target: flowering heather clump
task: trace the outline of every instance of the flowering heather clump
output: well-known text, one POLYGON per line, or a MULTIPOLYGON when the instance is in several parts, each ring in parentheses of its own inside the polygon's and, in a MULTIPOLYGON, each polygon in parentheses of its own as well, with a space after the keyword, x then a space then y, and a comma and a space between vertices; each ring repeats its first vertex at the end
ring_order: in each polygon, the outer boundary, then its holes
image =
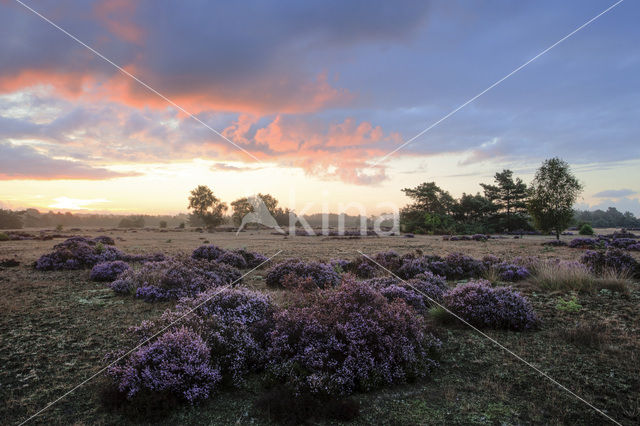
POLYGON ((268 258, 260 253, 249 251, 245 249, 238 249, 233 251, 233 252, 242 256, 246 263, 248 268, 255 268, 268 260, 268 258))
POLYGON ((444 294, 444 305, 463 319, 476 326, 500 329, 508 329, 520 331, 534 328, 538 323, 537 316, 528 300, 510 287, 491 287, 487 281, 483 281, 471 282, 457 287, 444 294))
POLYGON ((408 287, 407 287, 394 284, 381 289, 380 293, 391 302, 398 299, 404 300, 406 304, 414 309, 418 312, 424 313, 427 309, 427 304, 425 304, 425 299, 423 295, 408 287))
POLYGON ((114 281, 119 275, 125 271, 130 269, 130 266, 125 262, 119 260, 115 261, 103 262, 95 265, 91 270, 90 279, 94 281, 114 281))
POLYGON ((594 251, 590 250, 584 253, 580 261, 584 264, 595 274, 601 275, 606 271, 614 271, 620 273, 627 273, 632 276, 636 276, 640 277, 640 264, 629 254, 619 249, 608 249, 605 251, 594 251))
POLYGON ((183 400, 193 403, 208 398, 221 379, 220 371, 210 364, 210 350, 201 337, 186 328, 182 328, 175 331, 168 332, 159 337, 156 341, 139 349, 123 361, 108 368, 107 373, 112 379, 120 392, 126 394, 127 398, 131 399, 140 393, 151 392, 168 392, 183 400))
POLYGON ((622 249, 629 250, 631 246, 632 247, 638 246, 638 241, 632 238, 615 238, 609 242, 609 247, 622 249))
POLYGON ((108 236, 99 236, 94 238, 93 237, 93 241, 97 242, 95 243, 100 243, 106 245, 115 245, 115 243, 114 239, 108 236))
POLYGON ((242 384, 248 372, 257 371, 265 366, 268 341, 268 334, 273 328, 273 318, 276 308, 268 296, 261 293, 244 289, 226 289, 222 291, 212 289, 193 298, 183 298, 177 304, 175 310, 166 312, 162 318, 163 323, 170 324, 198 306, 200 306, 180 321, 201 335, 211 351, 211 362, 221 373, 224 381, 237 385, 242 384))
POLYGON ((191 257, 195 259, 216 260, 225 253, 225 250, 221 248, 214 245, 202 245, 194 250, 191 257))
POLYGON ((132 293, 135 289, 135 284, 131 280, 125 279, 116 279, 116 280, 108 284, 108 287, 112 289, 115 293, 122 294, 128 294, 132 293))
POLYGON ((235 268, 225 264, 210 261, 187 258, 179 258, 156 262, 148 262, 142 265, 139 269, 126 271, 109 286, 117 292, 127 293, 135 290, 136 297, 149 301, 176 299, 183 297, 192 296, 211 288, 232 283, 241 277, 240 272, 235 268))
POLYGON ((282 287, 284 277, 290 274, 303 278, 311 278, 318 288, 322 289, 327 288, 334 287, 340 284, 340 276, 330 264, 318 262, 305 262, 294 259, 290 259, 272 267, 267 273, 266 278, 266 284, 270 287, 282 287))
POLYGON ((393 272, 397 271, 400 267, 402 265, 403 259, 398 253, 392 250, 388 250, 390 251, 380 252, 374 255, 373 258, 374 260, 385 268, 393 272))
POLYGON ((299 393, 336 396, 347 395, 357 391, 365 391, 387 384, 400 383, 428 374, 437 364, 434 360, 435 351, 439 348, 440 342, 425 330, 422 317, 418 316, 402 301, 389 302, 379 292, 362 282, 347 281, 337 290, 324 292, 315 304, 304 307, 292 307, 275 315, 275 328, 271 334, 271 346, 268 353, 271 374, 299 393))
POLYGON ((404 260, 402 264, 397 271, 398 276, 404 279, 409 279, 414 277, 419 274, 429 271, 432 264, 435 260, 431 257, 420 257, 416 258, 409 258, 404 260))
POLYGON ((417 291, 421 294, 425 295, 429 298, 437 301, 441 301, 445 291, 448 290, 448 286, 444 277, 436 275, 428 271, 418 275, 414 278, 408 281, 404 286, 413 289, 411 290, 417 291))
MULTIPOLYGON (((443 275, 448 279, 453 280, 457 279, 474 278, 479 277, 487 270, 482 262, 460 253, 453 253, 448 255, 444 258, 444 262, 446 263, 449 269, 445 274, 437 274, 439 275, 443 275)), ((432 272, 437 273, 437 272, 432 270, 432 272)))
POLYGON ((531 275, 529 271, 526 267, 506 262, 503 262, 493 266, 497 271, 501 280, 503 281, 514 282, 527 278, 531 275))
POLYGON ((243 256, 239 254, 229 251, 225 251, 219 258, 218 256, 217 262, 223 263, 234 267, 239 269, 243 269, 247 268, 247 263, 243 256))
POLYGON ((346 271, 350 268, 350 261, 345 259, 331 259, 329 263, 334 269, 336 272, 340 274, 346 271))
POLYGON ((107 261, 126 260, 127 256, 115 247, 82 237, 72 237, 54 246, 54 251, 42 256, 36 261, 35 268, 39 270, 72 270, 92 267, 98 263, 107 261))
POLYGON ((607 244, 607 240, 592 238, 577 238, 572 240, 569 244, 569 248, 593 249, 600 248, 606 248, 607 244))

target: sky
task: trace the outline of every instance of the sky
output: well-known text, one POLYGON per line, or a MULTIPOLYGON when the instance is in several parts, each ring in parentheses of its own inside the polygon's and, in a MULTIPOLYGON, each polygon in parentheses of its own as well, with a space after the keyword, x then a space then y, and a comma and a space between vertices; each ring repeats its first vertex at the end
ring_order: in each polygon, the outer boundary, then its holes
POLYGON ((300 214, 327 210, 376 214, 408 203, 401 190, 432 180, 455 196, 478 191, 505 167, 528 183, 543 159, 558 156, 569 162, 585 188, 577 207, 588 209, 614 207, 640 215, 640 49, 639 2, 626 0, 512 75, 508 75, 616 2, 608 0, 550 1, 281 1, 207 2, 21 0, 68 34, 13 0, 0 0, 0 207, 123 213, 176 213, 186 211, 188 192, 199 184, 207 185, 225 202, 256 193, 270 193, 300 214), (468 103, 477 95, 507 75, 507 79, 468 103))

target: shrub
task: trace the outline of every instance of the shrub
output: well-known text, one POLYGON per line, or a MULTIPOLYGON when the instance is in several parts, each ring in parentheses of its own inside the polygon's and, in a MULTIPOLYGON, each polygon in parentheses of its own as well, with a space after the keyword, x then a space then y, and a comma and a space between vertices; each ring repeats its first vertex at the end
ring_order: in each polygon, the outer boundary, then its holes
POLYGON ((390 251, 380 252, 374 255, 373 259, 383 267, 387 269, 392 272, 396 272, 400 267, 402 265, 403 259, 398 253, 392 250, 388 250, 390 251))
POLYGON ((607 244, 606 240, 597 239, 591 238, 576 238, 569 243, 569 247, 572 248, 593 249, 598 248, 605 248, 607 244))
POLYGON ((580 261, 588 267, 594 274, 601 275, 607 270, 612 270, 621 273, 629 274, 631 276, 640 276, 640 264, 629 254, 621 250, 612 248, 605 251, 592 251, 592 250, 585 252, 580 261))
POLYGON ((193 298, 184 298, 180 300, 173 311, 166 312, 162 318, 163 324, 169 324, 182 317, 181 322, 201 336, 211 350, 211 362, 220 372, 224 381, 236 386, 243 383, 248 372, 261 370, 266 362, 266 352, 268 344, 267 336, 273 328, 273 318, 276 308, 267 295, 244 289, 228 289, 222 290, 212 289, 193 298))
POLYGON ((130 266, 125 262, 118 260, 117 261, 103 262, 95 265, 91 270, 90 279, 94 281, 114 281, 119 275, 125 271, 130 269, 130 266))
POLYGON ((530 272, 526 267, 506 262, 503 262, 493 266, 498 273, 500 280, 505 281, 511 282, 515 282, 526 278, 530 276, 530 272))
POLYGON ((99 243, 103 244, 104 245, 115 245, 115 243, 114 239, 108 236, 99 236, 92 239, 96 244, 99 243))
POLYGON ((522 330, 528 330, 534 328, 538 323, 537 316, 528 300, 510 287, 491 287, 489 283, 484 281, 466 283, 449 291, 444 296, 444 303, 447 308, 468 322, 478 327, 486 327, 499 329, 522 330))
POLYGON ((630 238, 614 238, 609 242, 608 246, 614 248, 629 250, 637 250, 640 245, 636 239, 630 238))
POLYGON ((269 350, 269 370, 274 377, 279 379, 298 393, 310 393, 316 395, 346 395, 358 390, 368 390, 386 384, 405 382, 427 374, 438 364, 434 360, 435 350, 439 348, 440 342, 425 330, 421 317, 414 314, 403 301, 388 302, 380 293, 365 283, 348 280, 335 291, 324 291, 316 303, 305 307, 292 307, 277 314, 275 318, 275 328, 271 334, 271 346, 269 350))
POLYGON ((159 223, 159 228, 163 228, 161 229, 167 228, 168 223, 166 222, 168 221, 161 220, 159 223))
POLYGON ((6 233, 2 232, 0 232, 0 241, 6 241, 10 240, 10 238, 6 233))
POLYGON ((136 296, 150 302, 160 300, 178 299, 182 297, 193 296, 211 288, 229 284, 240 279, 241 275, 237 269, 228 265, 212 261, 200 260, 189 258, 178 258, 157 262, 148 262, 142 265, 139 269, 126 271, 109 286, 116 292, 127 293, 134 291, 136 296))
POLYGON ((259 253, 249 251, 245 249, 239 249, 231 251, 228 251, 214 245, 203 245, 194 250, 191 257, 195 259, 213 260, 233 266, 240 269, 251 268, 255 268, 267 260, 267 257, 259 253))
MULTIPOLYGON (((421 273, 429 272, 432 268, 433 264, 438 262, 442 263, 440 257, 436 256, 424 256, 416 258, 410 258, 404 259, 402 265, 398 268, 397 275, 404 279, 410 279, 421 273)), ((439 272, 433 272, 437 274, 439 272)))
POLYGON ((315 262, 305 262, 294 259, 290 259, 272 267, 267 273, 266 278, 266 283, 269 287, 282 288, 284 277, 291 274, 303 279, 307 278, 311 278, 317 287, 322 289, 337 286, 340 282, 340 276, 330 264, 315 262))
POLYGON ((36 261, 35 268, 39 270, 70 270, 88 268, 104 261, 127 260, 128 256, 123 253, 119 250, 111 245, 103 243, 101 239, 89 239, 82 237, 72 237, 54 246, 54 250, 50 253, 43 255, 36 261))
MULTIPOLYGON (((213 367, 210 362, 210 350, 202 338, 195 333, 184 328, 162 334, 156 341, 139 349, 124 360, 108 368, 107 373, 117 387, 119 391, 125 393, 129 400, 140 393, 151 392, 168 392, 183 400, 193 403, 208 398, 221 379, 220 371, 213 367)), ((112 357, 123 356, 118 352, 112 357)))
POLYGON ((397 273, 401 278, 408 279, 412 278, 421 273, 430 272, 436 275, 442 276, 449 280, 476 278, 481 276, 486 272, 487 267, 483 261, 474 259, 461 253, 453 253, 443 258, 436 256, 424 256, 416 258, 408 258, 404 260, 397 273))
POLYGON ((583 223, 579 230, 579 234, 582 235, 594 235, 594 231, 590 224, 586 223, 583 223))
POLYGON ((423 295, 409 287, 401 286, 393 284, 380 290, 381 294, 390 301, 393 301, 399 299, 403 300, 407 305, 413 307, 417 312, 424 313, 427 309, 427 304, 425 304, 425 299, 423 295))
POLYGON ((252 252, 245 249, 238 249, 233 251, 243 257, 246 263, 248 268, 252 268, 252 269, 257 267, 269 259, 265 256, 256 252, 252 252))
POLYGON ((202 245, 194 250, 192 254, 192 258, 197 259, 202 259, 211 261, 212 260, 216 260, 225 253, 225 250, 221 248, 214 245, 202 245))
POLYGON ((217 261, 234 267, 239 269, 243 269, 247 268, 247 263, 243 256, 240 255, 240 254, 229 251, 225 251, 222 255, 218 257, 217 261))

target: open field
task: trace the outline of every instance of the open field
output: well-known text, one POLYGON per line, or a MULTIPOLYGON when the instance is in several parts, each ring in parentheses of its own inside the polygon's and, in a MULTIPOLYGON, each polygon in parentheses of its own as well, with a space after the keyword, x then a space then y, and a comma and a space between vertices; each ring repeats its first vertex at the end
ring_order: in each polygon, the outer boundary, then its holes
MULTIPOLYGON (((0 396, 2 400, 0 416, 5 424, 19 423, 103 367, 105 353, 122 347, 128 327, 158 316, 173 303, 151 303, 115 294, 103 284, 89 281, 89 270, 44 272, 33 270, 32 263, 62 240, 0 241, 0 258, 16 257, 22 265, 0 270, 0 396)), ((443 344, 440 366, 427 380, 354 396, 360 404, 360 415, 353 424, 603 424, 607 419, 467 327, 456 324, 433 323, 443 344)), ((606 291, 575 295, 582 309, 575 313, 556 308, 560 298, 568 299, 568 293, 542 291, 526 280, 513 285, 529 298, 542 321, 541 329, 531 332, 487 331, 485 332, 624 425, 640 422, 640 284, 633 283, 628 295, 606 291), (580 332, 599 336, 586 345, 580 332)), ((458 251, 477 258, 490 254, 509 259, 520 255, 577 260, 583 251, 564 247, 543 247, 540 243, 551 237, 526 236, 522 239, 493 239, 486 242, 466 241, 445 241, 436 236, 341 239, 326 237, 284 237, 262 231, 206 233, 173 230, 101 231, 93 229, 73 233, 86 236, 108 235, 115 239, 117 247, 128 253, 139 254, 159 251, 167 254, 188 253, 207 241, 227 249, 243 247, 269 256, 282 249, 275 262, 291 257, 306 259, 357 258, 357 249, 367 254, 391 249, 404 253, 417 250, 442 255, 458 251)), ((224 391, 196 407, 182 406, 174 408, 157 421, 167 424, 271 424, 270 420, 253 406, 262 389, 257 376, 239 390, 224 391)), ((99 377, 80 388, 32 421, 39 424, 119 424, 132 422, 125 414, 105 408, 100 396, 105 379, 99 377)), ((281 300, 281 291, 268 289, 264 283, 264 270, 257 270, 245 278, 242 285, 272 293, 275 300, 281 300)))

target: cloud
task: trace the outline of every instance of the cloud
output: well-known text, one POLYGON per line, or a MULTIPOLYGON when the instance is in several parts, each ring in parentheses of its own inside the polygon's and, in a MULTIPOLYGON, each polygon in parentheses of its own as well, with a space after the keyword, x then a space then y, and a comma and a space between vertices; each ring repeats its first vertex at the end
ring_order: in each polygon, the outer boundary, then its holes
MULTIPOLYGON (((330 56, 351 46, 375 43, 395 43, 411 38, 426 20, 429 3, 422 1, 408 0, 392 5, 386 2, 284 1, 275 6, 257 0, 249 3, 217 2, 165 3, 159 8, 153 0, 135 3, 119 0, 91 2, 67 1, 62 5, 39 4, 36 8, 64 28, 193 113, 210 110, 265 114, 311 112, 330 106, 344 105, 353 99, 353 94, 338 86, 331 75, 311 65, 318 56, 330 56)), ((0 38, 0 60, 4 65, 0 71, 0 91, 13 91, 38 84, 50 84, 68 98, 91 97, 115 101, 137 107, 166 108, 166 102, 45 23, 19 5, 10 4, 3 7, 0 25, 8 36, 0 38)))
POLYGON ((637 194, 639 192, 629 189, 621 189, 619 190, 605 190, 597 193, 592 196, 600 198, 621 198, 626 197, 637 194))
POLYGON ((210 166, 210 170, 214 171, 224 171, 245 172, 254 171, 262 169, 264 167, 248 166, 238 166, 226 163, 215 163, 210 166))
POLYGON ((97 180, 139 175, 135 173, 121 173, 98 167, 93 167, 79 162, 60 159, 54 159, 40 153, 34 147, 15 145, 0 142, 0 180, 12 180, 33 179, 37 180, 66 179, 97 180))

